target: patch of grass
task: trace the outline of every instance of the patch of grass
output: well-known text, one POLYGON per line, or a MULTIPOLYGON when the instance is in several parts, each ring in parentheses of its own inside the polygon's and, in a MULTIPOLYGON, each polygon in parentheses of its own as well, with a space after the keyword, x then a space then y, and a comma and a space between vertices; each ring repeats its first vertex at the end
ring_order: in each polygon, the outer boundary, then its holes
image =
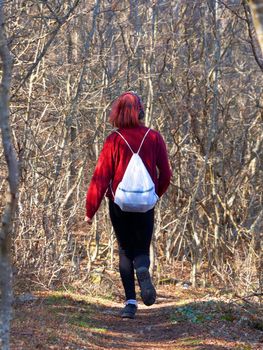
POLYGON ((200 345, 202 344, 202 340, 201 339, 189 338, 184 338, 183 340, 182 338, 182 343, 184 346, 188 345, 186 346, 193 345, 200 345))
POLYGON ((87 322, 80 320, 75 320, 71 322, 73 324, 83 328, 90 328, 90 324, 87 322))
POLYGON ((93 332, 102 333, 108 332, 107 331, 107 329, 106 328, 102 328, 90 327, 90 328, 93 332))
POLYGON ((203 310, 201 310, 191 305, 186 305, 188 306, 178 307, 175 311, 171 316, 171 321, 174 325, 175 324, 179 322, 188 322, 186 321, 193 323, 204 323, 204 322, 212 320, 214 318, 212 314, 210 314, 203 310))
POLYGON ((248 344, 242 344, 244 345, 239 345, 233 349, 237 350, 252 350, 252 346, 248 344))
POLYGON ((221 320, 232 322, 236 319, 236 318, 231 311, 230 311, 226 313, 221 316, 221 320))
POLYGON ((73 294, 77 292, 77 290, 74 286, 68 284, 64 285, 62 285, 64 286, 56 289, 57 292, 65 294, 63 293, 67 292, 65 293, 71 293, 73 294))
POLYGON ((69 299, 64 297, 65 296, 61 295, 53 294, 55 295, 51 295, 45 299, 45 303, 49 305, 67 305, 69 303, 69 299))
POLYGON ((83 299, 81 298, 79 294, 75 294, 67 293, 67 294, 60 292, 54 292, 46 297, 45 300, 49 313, 60 319, 67 320, 67 322, 71 323, 83 328, 90 328, 89 324, 90 320, 90 316, 92 311, 92 305, 83 299))
POLYGON ((75 314, 70 318, 68 322, 71 324, 81 327, 85 328, 89 328, 91 323, 91 320, 90 315, 86 314, 75 314))
POLYGON ((47 305, 56 306, 70 306, 74 307, 78 306, 82 306, 85 308, 90 307, 91 305, 90 299, 88 297, 80 295, 80 294, 69 293, 57 292, 51 292, 53 293, 45 297, 45 302, 47 305))
POLYGON ((69 319, 69 323, 76 326, 83 328, 86 328, 98 333, 104 333, 108 330, 105 328, 99 328, 94 326, 93 321, 88 314, 75 314, 74 316, 69 319))

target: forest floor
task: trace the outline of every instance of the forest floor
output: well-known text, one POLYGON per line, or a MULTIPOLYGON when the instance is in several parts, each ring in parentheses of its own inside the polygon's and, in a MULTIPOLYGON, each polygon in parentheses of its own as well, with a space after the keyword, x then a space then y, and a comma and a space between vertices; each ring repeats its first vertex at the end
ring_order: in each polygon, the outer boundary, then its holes
POLYGON ((11 350, 57 349, 82 350, 88 349, 95 350, 110 349, 129 350, 170 350, 174 349, 183 350, 223 350, 227 349, 244 350, 263 350, 263 324, 259 306, 232 295, 209 288, 194 288, 188 285, 179 285, 169 284, 159 286, 157 290, 158 296, 156 304, 150 307, 146 307, 140 302, 135 320, 122 319, 118 316, 123 305, 121 299, 121 286, 117 286, 116 291, 107 297, 88 296, 83 293, 60 291, 34 291, 30 298, 18 296, 14 305, 11 333, 11 350))

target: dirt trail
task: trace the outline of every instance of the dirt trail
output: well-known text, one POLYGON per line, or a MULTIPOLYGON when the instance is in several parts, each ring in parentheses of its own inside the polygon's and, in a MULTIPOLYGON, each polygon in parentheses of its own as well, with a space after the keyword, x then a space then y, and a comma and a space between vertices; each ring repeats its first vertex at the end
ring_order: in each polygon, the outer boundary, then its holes
POLYGON ((242 313, 242 308, 229 303, 213 296, 203 290, 184 289, 180 287, 162 287, 158 291, 158 302, 150 308, 140 304, 136 319, 132 320, 123 320, 118 316, 122 305, 110 300, 91 298, 85 298, 81 295, 61 293, 36 293, 36 301, 15 305, 14 317, 11 336, 12 350, 50 349, 57 349, 84 350, 89 349, 100 350, 104 349, 135 350, 187 350, 191 349, 200 350, 223 350, 227 349, 246 350, 263 350, 263 332, 257 324, 248 319, 247 315, 242 313))

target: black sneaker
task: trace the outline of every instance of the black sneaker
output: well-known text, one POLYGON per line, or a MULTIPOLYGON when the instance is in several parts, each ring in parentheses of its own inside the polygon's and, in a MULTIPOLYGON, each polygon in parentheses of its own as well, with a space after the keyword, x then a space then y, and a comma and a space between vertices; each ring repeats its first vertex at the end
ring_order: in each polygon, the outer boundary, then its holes
POLYGON ((121 317, 124 318, 134 319, 137 309, 137 306, 133 304, 127 304, 123 309, 121 312, 121 317))
POLYGON ((141 291, 141 296, 143 301, 145 305, 149 306, 155 303, 156 297, 156 291, 152 283, 149 271, 146 267, 141 267, 136 270, 136 273, 139 284, 141 291))

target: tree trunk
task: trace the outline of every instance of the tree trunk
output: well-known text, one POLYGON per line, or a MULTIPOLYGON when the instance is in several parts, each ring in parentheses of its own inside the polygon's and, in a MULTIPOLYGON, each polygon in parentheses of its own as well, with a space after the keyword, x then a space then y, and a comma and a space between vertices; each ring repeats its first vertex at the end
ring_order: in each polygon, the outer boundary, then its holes
POLYGON ((250 8, 252 16, 253 21, 258 39, 261 50, 263 54, 263 5, 262 0, 251 0, 249 1, 248 1, 250 8))
POLYGON ((0 3, 0 55, 2 62, 2 77, 0 85, 0 123, 2 138, 2 143, 8 171, 8 181, 9 189, 7 194, 5 208, 2 216, 2 220, 0 228, 0 290, 1 294, 0 305, 0 348, 3 350, 9 350, 9 337, 11 313, 12 293, 12 271, 9 258, 10 252, 10 244, 13 220, 17 202, 17 196, 19 177, 19 168, 18 164, 12 143, 11 136, 11 132, 9 124, 9 118, 10 114, 9 107, 10 90, 12 70, 12 59, 8 47, 3 27, 4 23, 3 4, 3 0, 0 3))

